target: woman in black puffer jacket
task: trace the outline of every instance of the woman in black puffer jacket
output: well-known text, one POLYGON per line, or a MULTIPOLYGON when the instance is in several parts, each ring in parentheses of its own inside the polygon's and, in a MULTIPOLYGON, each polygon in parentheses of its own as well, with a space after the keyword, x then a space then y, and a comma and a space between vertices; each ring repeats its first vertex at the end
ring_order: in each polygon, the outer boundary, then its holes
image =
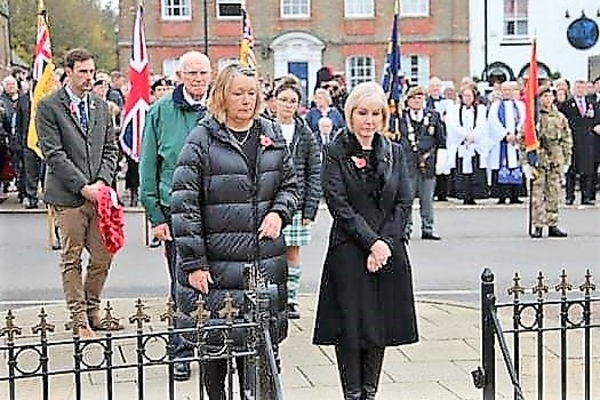
MULTIPOLYGON (((206 307, 214 320, 219 318, 218 311, 223 308, 226 293, 230 293, 234 300, 234 306, 240 309, 240 318, 246 309, 244 295, 245 282, 244 269, 248 263, 255 263, 270 283, 277 285, 279 301, 274 305, 275 322, 272 327, 272 341, 277 344, 287 336, 286 297, 286 246, 280 229, 290 222, 298 202, 297 184, 291 155, 276 123, 260 116, 261 106, 259 83, 253 71, 233 65, 223 69, 217 77, 209 102, 208 108, 211 115, 200 122, 190 135, 181 153, 174 173, 171 206, 174 232, 179 258, 177 269, 179 283, 205 295, 206 307)), ((220 399, 224 395, 225 361, 208 362, 205 377, 210 399, 220 399)), ((195 311, 195 297, 178 301, 179 311, 189 315, 195 311)), ((238 369, 241 377, 243 373, 243 363, 238 359, 238 369)))

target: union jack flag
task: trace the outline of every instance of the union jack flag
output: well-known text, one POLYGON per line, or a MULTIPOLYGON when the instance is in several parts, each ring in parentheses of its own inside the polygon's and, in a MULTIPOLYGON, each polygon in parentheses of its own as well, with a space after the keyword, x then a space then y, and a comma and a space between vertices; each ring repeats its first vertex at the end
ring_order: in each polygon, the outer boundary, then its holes
POLYGON ((146 114, 149 108, 150 98, 149 67, 148 57, 145 39, 143 20, 143 8, 140 4, 137 11, 133 33, 133 38, 132 55, 130 60, 129 75, 130 89, 125 103, 123 123, 121 132, 119 137, 122 149, 125 153, 135 161, 139 163, 141 148, 142 132, 143 132, 146 114))
POLYGON ((52 57, 50 35, 47 20, 47 14, 43 0, 40 0, 38 6, 37 36, 34 55, 33 72, 34 87, 32 99, 31 114, 28 130, 27 139, 27 146, 37 154, 41 158, 43 157, 39 144, 39 140, 35 123, 38 104, 43 98, 55 90, 54 77, 53 78, 54 68, 52 57))
POLYGON ((253 33, 253 29, 249 17, 245 8, 242 8, 242 39, 240 49, 240 63, 242 66, 249 67, 255 69, 257 68, 257 64, 255 55, 253 50, 255 42, 253 33))

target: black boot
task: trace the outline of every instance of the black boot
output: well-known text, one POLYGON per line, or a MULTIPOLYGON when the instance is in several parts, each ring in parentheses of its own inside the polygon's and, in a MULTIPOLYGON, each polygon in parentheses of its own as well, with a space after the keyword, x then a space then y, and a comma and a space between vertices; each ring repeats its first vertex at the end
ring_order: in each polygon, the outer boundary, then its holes
POLYGON ((349 348, 342 346, 336 346, 336 355, 339 373, 345 400, 361 400, 362 392, 362 382, 361 378, 362 374, 361 361, 361 350, 349 348))
POLYGON ((362 361, 363 368, 362 379, 363 383, 362 390, 362 396, 361 400, 374 400, 377 392, 383 361, 385 348, 381 347, 375 347, 373 348, 363 350, 363 363, 362 361))
POLYGON ((530 236, 533 238, 542 238, 542 227, 535 227, 533 232, 530 233, 530 236))
POLYGON ((549 237, 557 237, 561 238, 566 237, 569 235, 564 231, 563 231, 557 226, 550 226, 549 229, 549 237))
POLYGON ((133 189, 130 189, 131 196, 130 197, 130 207, 137 207, 138 205, 139 198, 138 196, 138 192, 137 188, 133 189))

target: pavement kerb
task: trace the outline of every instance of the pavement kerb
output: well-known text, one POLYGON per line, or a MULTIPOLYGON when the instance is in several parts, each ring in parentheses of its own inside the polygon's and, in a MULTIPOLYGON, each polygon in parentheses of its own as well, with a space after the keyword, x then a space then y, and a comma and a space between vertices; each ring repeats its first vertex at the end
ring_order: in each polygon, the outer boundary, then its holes
MULTIPOLYGON (((427 298, 428 297, 416 297, 415 299, 416 303, 429 304, 462 309, 479 312, 479 307, 471 304, 458 302, 427 298)), ((10 309, 13 313, 18 312, 27 312, 33 310, 39 311, 42 306, 47 311, 59 308, 65 308, 66 306, 64 302, 57 303, 55 300, 46 302, 42 300, 36 305, 31 305, 13 308, 10 309)), ((117 304, 128 302, 133 306, 138 298, 136 297, 129 298, 107 298, 103 300, 102 305, 103 307, 108 300, 113 307, 117 304)), ((166 297, 145 297, 141 299, 148 302, 160 301, 164 302, 166 307, 166 297)), ((306 299, 307 298, 316 300, 318 295, 305 293, 306 294, 298 294, 298 297, 306 299)), ((6 314, 7 310, 0 312, 0 315, 6 314)))

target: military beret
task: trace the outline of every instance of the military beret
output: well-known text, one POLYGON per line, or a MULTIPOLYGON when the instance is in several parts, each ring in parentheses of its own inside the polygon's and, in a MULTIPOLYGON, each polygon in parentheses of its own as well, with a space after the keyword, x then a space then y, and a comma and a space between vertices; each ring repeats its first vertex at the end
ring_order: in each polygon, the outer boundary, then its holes
POLYGON ((538 93, 540 97, 546 93, 554 93, 552 86, 548 85, 544 85, 540 87, 538 93))
POLYGON ((151 86, 151 90, 154 91, 159 87, 164 86, 162 87, 167 87, 172 85, 170 81, 165 78, 159 78, 161 79, 157 79, 151 86))
POLYGON ((426 93, 424 89, 420 86, 417 86, 410 88, 407 93, 407 98, 409 99, 413 97, 421 95, 422 96, 424 96, 426 93))

